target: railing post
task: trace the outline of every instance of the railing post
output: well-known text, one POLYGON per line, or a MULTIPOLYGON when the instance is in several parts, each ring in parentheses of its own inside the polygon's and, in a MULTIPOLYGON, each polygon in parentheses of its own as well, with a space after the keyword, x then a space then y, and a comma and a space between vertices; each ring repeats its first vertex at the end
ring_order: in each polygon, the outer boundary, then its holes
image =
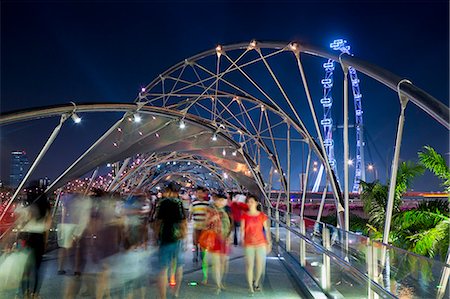
MULTIPOLYGON (((305 242, 303 238, 300 238, 299 253, 299 257, 301 266, 304 267, 306 264, 306 246, 305 242)), ((300 234, 301 232, 302 236, 305 236, 305 223, 303 217, 300 217, 299 224, 300 230, 300 234)))
MULTIPOLYGON (((368 275, 369 279, 374 281, 374 282, 378 283, 378 267, 377 254, 376 249, 370 239, 368 239, 367 250, 366 260, 368 269, 368 275)), ((377 293, 373 291, 371 285, 370 281, 369 280, 368 287, 368 299, 377 299, 379 298, 377 293)))
MULTIPOLYGON (((450 268, 445 265, 444 266, 438 287, 439 287, 438 292, 436 297, 437 299, 441 299, 444 297, 446 289, 448 284, 450 273, 450 268)), ((450 264, 450 246, 447 254, 446 264, 450 264)))
POLYGON ((291 213, 287 212, 286 213, 285 219, 287 227, 286 232, 286 251, 289 252, 291 251, 291 233, 290 229, 291 227, 290 214, 291 213))
MULTIPOLYGON (((323 253, 322 277, 322 287, 325 292, 329 291, 331 286, 331 275, 330 258, 327 253, 323 253)), ((328 229, 324 225, 322 232, 322 237, 323 247, 328 250, 332 249, 331 248, 330 243, 330 234, 328 229)))
POLYGON ((275 238, 277 243, 278 243, 280 239, 279 236, 279 223, 280 219, 279 215, 279 211, 280 210, 276 209, 275 214, 275 218, 276 222, 275 227, 275 238))

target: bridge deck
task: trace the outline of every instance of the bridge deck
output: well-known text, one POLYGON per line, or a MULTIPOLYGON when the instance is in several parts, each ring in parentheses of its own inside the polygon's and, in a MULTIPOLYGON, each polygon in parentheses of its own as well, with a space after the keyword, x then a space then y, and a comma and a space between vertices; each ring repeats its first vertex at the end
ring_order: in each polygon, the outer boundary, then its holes
MULTIPOLYGON (((211 269, 209 268, 208 285, 201 285, 202 273, 200 263, 192 263, 191 238, 189 237, 186 244, 184 272, 179 298, 210 298, 214 296, 218 298, 245 298, 249 296, 245 272, 245 262, 242 246, 232 247, 229 259, 229 270, 224 279, 225 290, 217 296, 211 269)), ((44 298, 62 298, 66 297, 64 292, 69 284, 79 287, 78 295, 74 298, 94 298, 94 271, 89 268, 79 277, 74 276, 70 261, 66 267, 67 275, 57 275, 57 249, 45 254, 41 270, 43 281, 40 295, 44 298)), ((253 295, 258 298, 304 298, 297 284, 277 257, 272 253, 267 258, 267 265, 265 279, 262 292, 257 292, 253 295)), ((146 271, 141 280, 144 287, 145 295, 141 297, 140 290, 135 291, 134 296, 128 298, 158 298, 157 287, 157 247, 149 246, 147 250, 137 249, 134 253, 140 257, 139 263, 146 271)), ((125 287, 121 277, 126 276, 127 269, 123 266, 128 264, 118 258, 119 263, 114 267, 114 258, 112 261, 110 282, 111 298, 125 298, 123 291, 125 287)), ((0 298, 14 298, 15 292, 11 290, 7 293, 0 294, 0 298)), ((168 298, 172 297, 173 290, 168 290, 168 298)), ((69 256, 68 260, 73 259, 69 256)))

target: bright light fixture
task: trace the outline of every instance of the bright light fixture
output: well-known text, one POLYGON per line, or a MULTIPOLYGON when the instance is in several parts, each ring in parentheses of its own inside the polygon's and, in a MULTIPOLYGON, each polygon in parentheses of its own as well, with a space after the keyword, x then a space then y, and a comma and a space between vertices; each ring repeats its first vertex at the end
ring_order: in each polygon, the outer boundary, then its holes
POLYGON ((72 113, 71 117, 75 124, 76 122, 77 124, 81 122, 81 118, 74 112, 75 113, 72 113))
POLYGON ((179 128, 181 129, 185 129, 186 125, 184 121, 185 120, 181 120, 179 124, 179 128))
POLYGON ((212 141, 217 141, 217 135, 215 134, 213 134, 212 139, 212 141))
POLYGON ((142 119, 140 115, 138 114, 134 114, 134 122, 139 123, 143 120, 142 119))

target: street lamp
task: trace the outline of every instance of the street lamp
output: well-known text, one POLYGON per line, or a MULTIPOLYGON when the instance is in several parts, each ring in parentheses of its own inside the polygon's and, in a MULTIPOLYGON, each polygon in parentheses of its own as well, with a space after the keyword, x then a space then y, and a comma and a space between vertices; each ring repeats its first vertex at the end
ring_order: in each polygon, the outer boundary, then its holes
POLYGON ((367 168, 369 171, 374 171, 375 179, 376 182, 378 179, 378 175, 377 170, 374 166, 373 164, 369 164, 367 168))

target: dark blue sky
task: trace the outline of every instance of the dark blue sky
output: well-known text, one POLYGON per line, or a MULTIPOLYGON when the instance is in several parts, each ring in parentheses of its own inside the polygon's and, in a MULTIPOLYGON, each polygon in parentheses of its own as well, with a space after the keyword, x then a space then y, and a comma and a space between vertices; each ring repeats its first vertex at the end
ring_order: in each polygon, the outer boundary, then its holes
MULTIPOLYGON (((361 58, 408 79, 448 105, 449 79, 449 1, 266 1, 259 3, 252 1, 241 3, 237 1, 155 2, 69 2, 1 1, 1 114, 13 110, 70 102, 132 101, 140 87, 177 62, 219 44, 229 44, 253 39, 269 41, 285 41, 298 40, 325 47, 336 38, 343 37, 350 41, 354 53, 361 58)), ((385 128, 395 126, 398 107, 397 102, 383 98, 383 94, 370 94, 371 89, 362 83, 363 103, 365 123, 373 144, 371 148, 371 159, 379 168, 379 177, 385 177, 384 158, 389 155, 395 137, 394 132, 385 128), (396 113, 384 113, 393 109, 396 113)), ((53 119, 1 127, 1 144, 0 177, 4 180, 9 176, 9 152, 15 149, 25 149, 33 160, 57 121, 53 119)), ((402 159, 415 159, 417 150, 423 145, 430 144, 443 154, 448 154, 448 132, 412 105, 408 108, 402 159)), ((64 156, 74 159, 116 119, 117 115, 97 115, 105 119, 95 127, 83 127, 77 132, 84 138, 75 139, 69 135, 60 136, 35 174, 56 177, 68 162, 60 158, 64 156)), ((437 189, 438 183, 429 176, 417 184, 417 189, 428 190, 437 189)))

